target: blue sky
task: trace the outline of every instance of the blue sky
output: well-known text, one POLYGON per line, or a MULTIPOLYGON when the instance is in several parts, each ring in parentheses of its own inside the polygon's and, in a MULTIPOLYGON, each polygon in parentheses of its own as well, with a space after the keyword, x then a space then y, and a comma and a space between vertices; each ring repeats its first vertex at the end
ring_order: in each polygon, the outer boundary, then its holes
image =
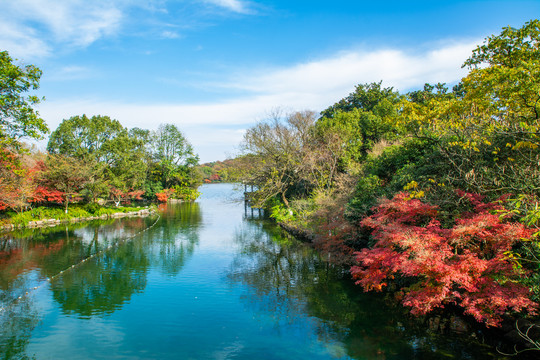
POLYGON ((274 109, 320 111, 349 94, 357 84, 383 80, 383 84, 404 92, 422 87, 425 82, 455 83, 466 74, 461 65, 476 45, 505 26, 519 27, 540 14, 540 1, 358 1, 159 0, 142 1, 130 0, 0 0, 0 50, 7 50, 22 63, 32 63, 44 70, 39 93, 47 98, 37 109, 53 131, 63 119, 76 115, 108 115, 120 121, 124 126, 154 129, 161 123, 173 123, 179 127, 194 146, 203 161, 222 160, 237 153, 245 129, 264 118, 274 109))

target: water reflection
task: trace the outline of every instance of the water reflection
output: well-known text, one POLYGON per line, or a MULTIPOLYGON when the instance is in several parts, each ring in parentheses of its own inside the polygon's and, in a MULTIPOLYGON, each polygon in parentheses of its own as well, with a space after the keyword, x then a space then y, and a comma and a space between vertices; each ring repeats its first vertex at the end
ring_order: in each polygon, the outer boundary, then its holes
MULTIPOLYGON (((164 274, 171 276, 179 273, 187 259, 191 256, 198 241, 197 229, 202 220, 198 204, 187 204, 173 204, 163 209, 160 221, 148 232, 129 240, 112 251, 108 251, 84 264, 75 271, 68 271, 57 280, 52 282, 53 298, 59 303, 66 314, 76 314, 82 317, 110 314, 129 301, 133 294, 141 292, 146 288, 147 278, 150 267, 157 268, 164 274)), ((79 234, 80 243, 85 244, 88 249, 94 248, 98 251, 100 246, 105 246, 115 239, 121 238, 146 228, 150 225, 151 218, 136 218, 128 221, 114 223, 103 228, 86 228, 86 234, 79 234), (87 236, 93 232, 94 236, 87 236)))
POLYGON ((181 203, 177 204, 169 204, 163 210, 162 219, 158 226, 151 231, 151 241, 153 246, 145 248, 152 264, 161 268, 162 273, 173 276, 179 273, 185 262, 193 253, 196 245, 199 241, 199 229, 202 223, 202 216, 199 203, 181 203))
POLYGON ((170 204, 164 207, 159 221, 146 232, 138 233, 155 223, 156 218, 136 218, 58 228, 27 231, 0 239, 0 289, 3 302, 15 299, 36 284, 42 286, 0 312, 0 359, 26 359, 25 351, 39 358, 144 358, 175 359, 180 358, 291 359, 480 359, 493 358, 479 344, 428 333, 422 324, 410 320, 403 308, 388 305, 380 295, 365 294, 348 279, 344 271, 323 261, 307 246, 287 236, 272 223, 247 213, 241 198, 228 184, 205 186, 199 203, 170 204), (45 279, 68 269, 49 283, 45 279))
POLYGON ((25 297, 15 304, 7 308, 0 312, 0 359, 30 359, 24 352, 29 342, 33 330, 39 322, 39 317, 33 302, 33 298, 29 297, 25 297))
POLYGON ((147 228, 156 221, 157 217, 137 218, 102 221, 51 228, 24 230, 2 235, 0 239, 0 332, 0 359, 25 358, 24 352, 32 331, 39 322, 38 312, 33 303, 33 292, 35 288, 42 289, 45 285, 50 286, 52 297, 59 305, 62 312, 82 319, 108 315, 119 309, 137 293, 144 291, 150 269, 154 268, 164 274, 171 276, 180 272, 185 262, 192 254, 199 240, 197 231, 202 221, 199 205, 195 204, 174 204, 165 208, 158 223, 147 232, 137 235, 142 230, 147 228), (46 278, 53 278, 49 284, 46 278))
POLYGON ((83 317, 89 317, 93 315, 99 315, 108 314, 119 308, 130 299, 133 294, 144 290, 147 282, 146 275, 148 270, 149 262, 146 256, 135 243, 128 243, 112 252, 108 252, 101 256, 86 262, 75 271, 69 271, 65 273, 51 284, 54 299, 59 303, 65 314, 76 314, 83 317))
POLYGON ((235 240, 241 249, 231 266, 228 277, 229 281, 246 285, 249 291, 243 296, 247 307, 271 313, 276 328, 282 328, 286 324, 293 327, 297 324, 305 324, 306 315, 310 318, 318 339, 326 345, 328 353, 337 358, 368 359, 439 359, 443 358, 478 359, 491 358, 488 347, 481 344, 475 339, 430 333, 423 324, 409 317, 405 309, 385 300, 381 295, 364 293, 352 283, 342 268, 333 266, 321 260, 310 248, 286 235, 279 229, 264 221, 249 221, 236 231, 235 240))

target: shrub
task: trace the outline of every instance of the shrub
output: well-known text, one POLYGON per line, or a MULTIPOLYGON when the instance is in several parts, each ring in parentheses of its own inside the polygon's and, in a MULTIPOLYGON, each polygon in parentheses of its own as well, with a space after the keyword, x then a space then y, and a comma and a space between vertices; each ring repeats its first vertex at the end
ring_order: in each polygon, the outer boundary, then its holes
POLYGON ((530 300, 530 290, 518 282, 526 273, 513 258, 512 247, 522 239, 530 237, 533 231, 519 223, 505 222, 497 215, 489 211, 501 208, 494 203, 484 203, 480 196, 463 193, 463 197, 473 205, 475 212, 462 214, 453 227, 446 229, 439 224, 437 207, 424 203, 418 199, 412 199, 408 193, 400 193, 390 200, 382 200, 375 210, 375 214, 362 220, 362 225, 371 229, 376 240, 375 247, 356 253, 357 266, 352 267, 351 271, 357 283, 367 290, 382 290, 395 276, 411 278, 413 285, 401 288, 399 295, 403 304, 410 307, 413 314, 423 314, 450 304, 461 306, 466 314, 470 314, 478 321, 490 326, 499 326, 503 314, 508 310, 536 312, 537 304, 530 300))

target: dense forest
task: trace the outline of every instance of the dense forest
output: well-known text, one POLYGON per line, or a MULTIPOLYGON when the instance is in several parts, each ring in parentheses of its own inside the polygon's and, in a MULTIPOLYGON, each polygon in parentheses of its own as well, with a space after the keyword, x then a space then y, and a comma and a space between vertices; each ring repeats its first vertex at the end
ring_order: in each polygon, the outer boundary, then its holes
POLYGON ((252 160, 242 173, 243 181, 255 185, 258 189, 251 199, 255 206, 264 206, 271 209, 273 217, 285 227, 306 235, 329 259, 350 266, 354 280, 367 291, 389 291, 414 314, 425 314, 448 307, 457 308, 480 323, 496 328, 507 314, 523 317, 537 316, 540 297, 540 243, 538 239, 540 220, 540 20, 527 22, 521 29, 504 28, 501 33, 487 38, 462 65, 469 73, 450 90, 445 84, 425 85, 423 89, 402 94, 382 82, 358 85, 352 93, 320 113, 304 111, 287 114, 277 110, 268 118, 247 130, 243 143, 244 154, 252 160))
POLYGON ((193 200, 198 196, 197 188, 203 180, 196 168, 198 158, 189 142, 175 125, 163 124, 153 131, 137 128, 127 129, 117 121, 107 116, 75 116, 64 120, 50 135, 46 152, 35 151, 24 143, 24 139, 42 139, 49 131, 47 125, 34 108, 42 99, 28 94, 37 89, 42 72, 34 65, 19 66, 4 50, 0 55, 0 212, 4 223, 19 221, 22 225, 29 220, 59 216, 59 207, 68 215, 70 203, 77 203, 74 216, 90 215, 103 210, 103 206, 110 205, 114 207, 139 200, 151 200, 166 201, 170 198, 193 200))

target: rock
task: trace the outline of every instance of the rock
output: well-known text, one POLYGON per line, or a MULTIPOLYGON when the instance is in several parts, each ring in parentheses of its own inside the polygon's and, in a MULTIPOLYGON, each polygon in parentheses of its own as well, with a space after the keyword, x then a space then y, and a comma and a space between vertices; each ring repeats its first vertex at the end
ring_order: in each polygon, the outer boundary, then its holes
POLYGON ((450 321, 449 327, 451 331, 459 333, 463 333, 468 332, 469 328, 466 322, 460 317, 456 316, 451 316, 450 321))

